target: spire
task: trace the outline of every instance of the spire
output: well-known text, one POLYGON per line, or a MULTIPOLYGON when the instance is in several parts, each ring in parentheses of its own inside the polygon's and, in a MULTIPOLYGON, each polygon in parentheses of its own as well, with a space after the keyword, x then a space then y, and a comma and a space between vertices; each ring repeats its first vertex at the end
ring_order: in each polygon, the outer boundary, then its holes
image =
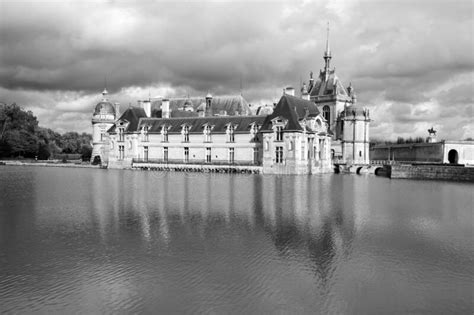
POLYGON ((107 101, 107 96, 108 92, 106 88, 107 86, 106 76, 105 78, 104 76, 104 89, 102 93, 103 97, 103 101, 107 101))
POLYGON ((329 73, 329 69, 330 65, 331 55, 329 43, 329 21, 327 24, 327 32, 326 45, 326 49, 323 57, 325 61, 325 74, 327 80, 329 73))

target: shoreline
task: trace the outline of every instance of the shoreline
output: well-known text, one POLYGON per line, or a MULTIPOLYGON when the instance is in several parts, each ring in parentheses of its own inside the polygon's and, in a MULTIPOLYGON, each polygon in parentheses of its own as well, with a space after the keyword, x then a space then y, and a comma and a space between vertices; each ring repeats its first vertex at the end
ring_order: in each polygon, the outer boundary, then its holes
POLYGON ((65 163, 59 163, 37 162, 32 162, 10 161, 0 161, 0 167, 1 165, 8 166, 37 166, 56 167, 77 168, 90 168, 101 169, 100 165, 83 164, 65 163))

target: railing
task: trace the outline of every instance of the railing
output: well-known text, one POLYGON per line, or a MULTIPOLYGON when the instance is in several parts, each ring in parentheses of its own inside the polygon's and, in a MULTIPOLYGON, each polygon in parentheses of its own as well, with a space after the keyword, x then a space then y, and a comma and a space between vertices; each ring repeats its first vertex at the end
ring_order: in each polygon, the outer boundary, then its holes
POLYGON ((183 159, 162 159, 151 158, 147 159, 141 158, 133 158, 132 161, 134 163, 138 163, 161 164, 175 164, 198 165, 207 165, 230 166, 260 166, 262 162, 256 161, 257 162, 249 161, 235 160, 231 162, 229 161, 215 160, 211 160, 211 162, 207 162, 206 160, 201 160, 191 159, 187 161, 183 159))

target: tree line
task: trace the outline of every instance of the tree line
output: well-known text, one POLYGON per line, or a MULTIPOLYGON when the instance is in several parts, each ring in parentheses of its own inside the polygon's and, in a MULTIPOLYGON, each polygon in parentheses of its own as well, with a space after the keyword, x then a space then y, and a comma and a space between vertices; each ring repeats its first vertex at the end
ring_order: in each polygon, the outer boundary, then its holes
POLYGON ((27 111, 23 109, 15 103, 8 105, 0 103, 0 158, 17 158, 21 157, 28 158, 36 158, 40 160, 45 160, 61 154, 79 154, 83 160, 89 160, 91 156, 92 150, 91 144, 92 136, 86 133, 68 132, 60 134, 48 128, 39 127, 37 119, 31 111, 27 111))

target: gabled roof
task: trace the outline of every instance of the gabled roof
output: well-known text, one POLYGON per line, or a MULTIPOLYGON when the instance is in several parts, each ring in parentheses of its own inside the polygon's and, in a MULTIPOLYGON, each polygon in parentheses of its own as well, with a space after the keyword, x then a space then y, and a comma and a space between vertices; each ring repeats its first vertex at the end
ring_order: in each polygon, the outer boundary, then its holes
POLYGON ((255 123, 260 126, 264 123, 265 116, 215 116, 213 117, 194 117, 172 118, 144 118, 140 119, 137 129, 138 130, 144 125, 149 126, 148 132, 153 133, 161 133, 162 128, 164 125, 168 126, 168 133, 181 133, 183 125, 190 125, 189 133, 203 133, 203 128, 207 123, 213 127, 212 132, 215 133, 225 133, 227 129, 227 125, 231 123, 237 127, 234 130, 235 133, 248 133, 251 125, 255 123))
MULTIPOLYGON (((211 114, 213 115, 225 113, 228 115, 250 115, 251 111, 248 102, 240 95, 236 95, 234 96, 213 96, 211 102, 211 114)), ((171 117, 175 117, 186 108, 192 107, 193 111, 188 112, 188 115, 198 116, 198 107, 206 102, 206 97, 185 97, 183 98, 173 98, 169 99, 171 113, 171 117)), ((152 101, 152 112, 160 110, 162 101, 161 99, 152 101)))
MULTIPOLYGON (((128 126, 127 127, 126 132, 136 131, 140 118, 144 118, 147 117, 147 116, 143 108, 137 107, 129 107, 120 117, 117 121, 124 121, 128 122, 128 126)), ((114 124, 108 131, 109 133, 114 132, 115 132, 116 127, 114 124)))
POLYGON ((317 79, 309 92, 311 97, 315 97, 329 95, 337 95, 342 96, 349 97, 346 89, 336 75, 334 70, 329 70, 328 80, 325 79, 325 72, 321 71, 318 79, 317 79))
POLYGON ((313 102, 305 100, 300 98, 285 94, 281 97, 272 114, 267 116, 262 127, 261 131, 272 131, 272 120, 278 117, 281 117, 287 120, 287 123, 284 130, 293 130, 304 131, 299 122, 302 119, 306 117, 315 117, 320 113, 317 107, 313 102))

